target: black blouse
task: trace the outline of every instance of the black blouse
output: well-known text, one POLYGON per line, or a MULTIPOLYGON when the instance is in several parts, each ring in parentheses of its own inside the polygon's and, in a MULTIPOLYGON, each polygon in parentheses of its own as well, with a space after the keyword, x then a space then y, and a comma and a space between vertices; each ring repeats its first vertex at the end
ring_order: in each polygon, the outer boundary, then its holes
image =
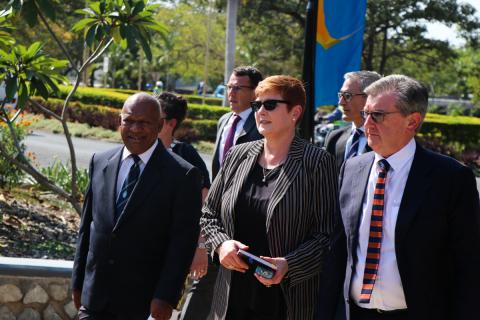
MULTIPOLYGON (((248 252, 258 256, 271 256, 266 233, 267 208, 280 170, 280 166, 271 170, 266 170, 257 163, 247 180, 239 196, 235 209, 234 221, 235 225, 235 232, 234 239, 249 246, 248 252)), ((227 319, 254 319, 258 317, 262 319, 285 319, 285 302, 279 285, 267 287, 258 281, 254 276, 255 267, 251 267, 246 273, 232 272, 232 279, 229 298, 229 305, 227 313, 227 319)))

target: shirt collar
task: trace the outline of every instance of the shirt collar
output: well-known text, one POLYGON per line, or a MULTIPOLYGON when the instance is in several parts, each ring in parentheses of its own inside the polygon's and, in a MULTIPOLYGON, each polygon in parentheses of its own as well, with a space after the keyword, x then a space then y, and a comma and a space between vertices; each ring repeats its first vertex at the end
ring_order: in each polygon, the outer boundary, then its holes
POLYGON ((354 122, 352 122, 352 126, 351 131, 354 132, 355 132, 356 129, 358 129, 362 131, 363 132, 365 132, 364 126, 362 126, 358 128, 356 127, 354 122))
POLYGON ((398 151, 387 158, 385 158, 375 152, 375 163, 382 159, 386 159, 393 170, 396 171, 400 170, 403 166, 407 164, 412 157, 414 156, 416 148, 416 143, 413 137, 403 148, 398 151))
POLYGON ((247 119, 250 114, 252 111, 252 109, 251 108, 247 108, 247 109, 238 114, 237 115, 242 119, 240 120, 244 120, 247 119))
MULTIPOLYGON (((147 164, 150 158, 158 144, 158 138, 151 147, 143 153, 138 155, 141 160, 143 164, 147 164)), ((123 149, 122 160, 122 162, 131 155, 131 153, 125 146, 123 149)))

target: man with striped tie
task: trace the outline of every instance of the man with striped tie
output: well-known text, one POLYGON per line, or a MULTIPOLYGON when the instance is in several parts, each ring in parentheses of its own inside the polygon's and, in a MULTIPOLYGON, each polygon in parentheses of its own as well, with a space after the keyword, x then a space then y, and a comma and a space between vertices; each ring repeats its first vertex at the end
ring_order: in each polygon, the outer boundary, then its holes
POLYGON ((153 97, 145 93, 139 93, 127 98, 121 113, 120 130, 124 146, 93 155, 90 165, 90 182, 84 203, 72 276, 72 298, 79 311, 79 319, 130 319, 146 320, 150 314, 155 319, 169 319, 173 308, 178 302, 198 240, 201 197, 199 173, 197 169, 179 157, 167 151, 157 137, 162 125, 159 102, 153 97))
POLYGON ((335 156, 338 169, 340 169, 344 161, 355 156, 371 151, 367 143, 367 140, 364 134, 364 121, 360 114, 364 107, 367 97, 363 90, 368 86, 382 77, 377 72, 371 71, 356 71, 349 72, 344 75, 345 80, 338 94, 339 99, 338 104, 342 107, 343 113, 343 120, 352 124, 334 130, 329 133, 325 139, 325 149, 330 153, 335 156))
POLYGON ((356 157, 346 162, 340 175, 340 190, 339 199, 341 215, 337 225, 337 232, 331 243, 332 252, 325 272, 326 278, 319 300, 317 319, 401 319, 418 319, 453 320, 478 318, 478 289, 480 285, 480 211, 479 198, 474 176, 471 170, 453 159, 427 150, 418 145, 414 138, 426 114, 428 101, 428 90, 415 79, 400 75, 392 75, 381 79, 366 88, 368 96, 362 115, 365 121, 365 129, 368 142, 373 151, 356 157))

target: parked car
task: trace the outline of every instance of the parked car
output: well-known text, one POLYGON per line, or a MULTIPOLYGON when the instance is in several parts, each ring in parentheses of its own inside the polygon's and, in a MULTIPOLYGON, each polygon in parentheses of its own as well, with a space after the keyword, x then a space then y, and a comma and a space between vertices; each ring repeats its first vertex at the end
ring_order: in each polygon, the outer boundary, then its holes
POLYGON ((222 84, 221 84, 219 85, 218 85, 212 95, 213 97, 220 98, 224 99, 225 97, 226 86, 222 84))

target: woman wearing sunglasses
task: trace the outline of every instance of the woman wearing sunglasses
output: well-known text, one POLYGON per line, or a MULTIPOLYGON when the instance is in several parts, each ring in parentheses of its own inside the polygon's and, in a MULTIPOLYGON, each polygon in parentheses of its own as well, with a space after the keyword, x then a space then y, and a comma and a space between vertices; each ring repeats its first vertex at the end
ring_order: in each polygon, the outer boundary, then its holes
POLYGON ((333 226, 333 214, 337 206, 337 175, 333 158, 322 150, 296 137, 296 125, 300 122, 305 106, 305 91, 301 81, 291 77, 281 75, 267 78, 259 83, 255 91, 256 100, 251 103, 258 129, 265 139, 236 146, 229 152, 222 167, 211 188, 204 207, 201 223, 211 253, 217 253, 221 267, 217 280, 210 319, 312 319, 319 285, 319 276, 333 226), (239 249, 246 251, 273 265, 273 272, 265 273, 258 262, 248 261, 237 254, 239 249))

